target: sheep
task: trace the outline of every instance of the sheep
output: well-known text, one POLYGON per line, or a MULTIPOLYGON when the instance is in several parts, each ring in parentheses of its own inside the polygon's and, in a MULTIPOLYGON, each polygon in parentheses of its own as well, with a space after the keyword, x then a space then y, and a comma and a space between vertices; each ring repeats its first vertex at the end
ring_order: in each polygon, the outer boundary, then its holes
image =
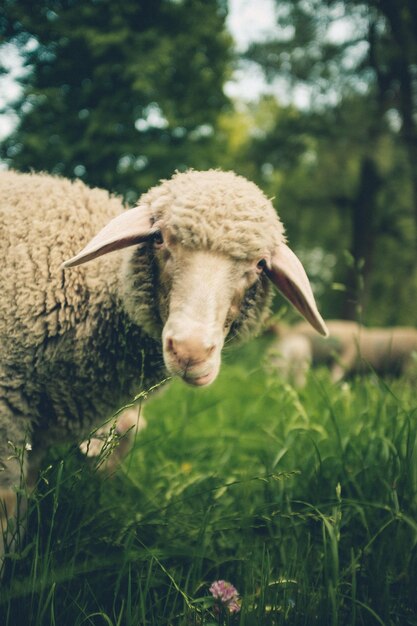
POLYGON ((100 471, 105 472, 111 476, 121 462, 129 451, 134 440, 138 433, 144 430, 147 426, 147 422, 143 414, 143 409, 142 404, 137 405, 135 404, 117 413, 117 418, 109 420, 90 434, 88 439, 82 441, 79 445, 79 450, 87 457, 92 458, 96 458, 96 466, 100 471))
POLYGON ((311 366, 312 360, 312 348, 310 339, 302 334, 288 333, 272 344, 266 355, 264 362, 265 367, 269 373, 274 372, 278 372, 281 378, 295 387, 300 388, 305 386, 307 374, 311 366))
POLYGON ((309 282, 301 263, 285 242, 284 229, 270 201, 255 184, 231 172, 190 170, 162 181, 140 197, 137 207, 126 210, 121 200, 101 189, 90 189, 81 182, 43 174, 23 174, 12 171, 0 171, 1 268, 0 273, 1 308, 0 423, 0 476, 1 528, 12 528, 17 509, 16 489, 22 481, 32 486, 45 448, 55 441, 85 439, 92 428, 133 397, 139 388, 145 389, 170 376, 177 376, 190 385, 202 387, 214 382, 220 368, 221 352, 225 339, 239 341, 258 333, 268 315, 272 283, 321 335, 328 332, 317 308, 309 282))
POLYGON ((356 372, 369 371, 371 367, 377 374, 411 374, 413 369, 413 353, 417 353, 417 329, 410 327, 374 328, 361 325, 355 321, 341 320, 328 320, 326 324, 329 331, 329 337, 325 341, 311 333, 307 324, 300 322, 291 327, 275 326, 275 332, 279 337, 274 350, 278 350, 281 344, 302 337, 308 341, 313 364, 325 364, 330 367, 331 377, 335 383, 356 372))

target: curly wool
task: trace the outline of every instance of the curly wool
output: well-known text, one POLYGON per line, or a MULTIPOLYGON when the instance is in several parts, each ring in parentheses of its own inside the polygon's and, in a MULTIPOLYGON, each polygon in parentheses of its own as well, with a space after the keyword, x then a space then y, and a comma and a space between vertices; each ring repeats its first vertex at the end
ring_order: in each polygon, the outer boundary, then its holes
POLYGON ((98 262, 65 273, 61 268, 63 261, 73 255, 111 219, 124 210, 123 202, 104 190, 88 188, 85 184, 43 174, 22 174, 11 171, 0 172, 0 254, 1 258, 0 289, 0 418, 0 461, 10 456, 8 439, 20 447, 33 428, 34 443, 48 444, 50 440, 79 438, 90 432, 92 427, 110 415, 137 392, 141 379, 145 389, 166 377, 160 342, 151 338, 126 315, 119 296, 121 255, 107 255, 98 262))
POLYGON ((224 172, 219 170, 197 171, 191 170, 184 173, 176 173, 171 179, 162 181, 158 186, 152 188, 140 198, 140 204, 151 206, 156 220, 162 219, 172 236, 185 247, 207 249, 227 254, 238 260, 254 259, 276 248, 284 240, 284 228, 277 215, 271 202, 255 184, 232 172, 224 172))

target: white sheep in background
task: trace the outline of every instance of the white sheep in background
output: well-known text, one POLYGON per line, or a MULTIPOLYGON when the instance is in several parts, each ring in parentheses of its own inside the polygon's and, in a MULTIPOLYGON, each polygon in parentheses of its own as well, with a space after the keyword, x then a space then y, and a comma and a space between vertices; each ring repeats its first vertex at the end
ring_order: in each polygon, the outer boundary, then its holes
POLYGON ((411 374, 416 369, 413 355, 417 355, 417 329, 410 327, 392 327, 380 328, 366 327, 353 321, 341 320, 330 320, 326 322, 330 337, 324 340, 310 331, 309 325, 301 322, 289 327, 278 324, 273 331, 279 336, 271 349, 273 353, 280 351, 280 346, 284 346, 284 353, 282 359, 293 362, 284 364, 287 369, 299 367, 303 357, 300 349, 298 353, 291 353, 285 346, 295 344, 301 340, 308 342, 308 347, 304 346, 305 353, 304 358, 317 365, 324 364, 330 367, 332 380, 336 382, 356 372, 364 372, 374 370, 379 374, 411 374))
POLYGON ((239 339, 255 335, 268 315, 272 282, 320 334, 327 330, 316 306, 310 285, 301 263, 285 243, 283 228, 271 203, 256 185, 231 172, 212 171, 179 173, 142 195, 136 208, 124 210, 121 200, 100 189, 89 189, 82 183, 47 175, 0 172, 1 271, 0 364, 0 494, 2 527, 10 526, 17 507, 16 490, 21 480, 21 455, 23 459, 23 480, 31 483, 45 447, 55 441, 86 438, 89 432, 142 389, 146 389, 170 375, 177 375, 190 385, 205 386, 217 378, 224 338, 239 339), (63 270, 97 258, 103 258, 86 266, 63 270), (129 250, 115 254, 106 253, 124 248, 129 250))
POLYGON ((288 333, 273 343, 267 353, 264 362, 266 369, 271 373, 278 372, 279 377, 296 387, 301 388, 305 385, 307 375, 312 363, 312 348, 310 339, 301 334, 295 334, 288 333))

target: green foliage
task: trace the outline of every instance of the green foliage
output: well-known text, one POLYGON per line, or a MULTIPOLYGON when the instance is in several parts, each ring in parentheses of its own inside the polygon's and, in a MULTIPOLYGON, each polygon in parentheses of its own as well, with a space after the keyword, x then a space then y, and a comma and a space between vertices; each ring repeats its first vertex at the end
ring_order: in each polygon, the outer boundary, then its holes
POLYGON ((417 541, 416 408, 412 385, 400 380, 388 385, 372 376, 333 387, 326 372, 314 372, 302 393, 264 373, 258 365, 264 351, 264 341, 241 350, 230 360, 217 383, 205 390, 186 389, 179 380, 155 396, 147 408, 148 429, 139 434, 134 451, 114 478, 106 478, 85 465, 74 450, 58 449, 50 459, 65 458, 45 468, 37 494, 32 495, 27 544, 20 559, 9 561, 0 602, 0 622, 5 626, 106 624, 141 625, 239 624, 248 626, 377 624, 415 626, 416 547, 417 541), (243 598, 242 610, 237 616, 216 616, 208 589, 211 582, 221 578, 234 583, 243 598))
POLYGON ((305 265, 325 317, 345 317, 347 300, 353 303, 355 317, 368 324, 415 324, 415 315, 409 304, 417 290, 411 184, 405 151, 386 119, 377 138, 369 142, 370 128, 373 123, 373 111, 369 97, 353 95, 343 98, 339 105, 321 110, 300 110, 293 106, 281 106, 273 96, 265 96, 257 102, 239 106, 238 111, 223 115, 218 122, 228 149, 218 157, 221 167, 231 167, 254 181, 271 197, 285 225, 289 241, 305 265), (358 206, 365 206, 372 242, 365 238, 363 255, 352 249, 353 215, 358 206), (370 157, 378 172, 378 189, 373 200, 373 211, 368 211, 368 199, 358 197, 361 185, 366 187, 366 164, 370 157), (364 275, 364 261, 372 262, 364 275))
POLYGON ((275 124, 268 132, 254 139, 249 148, 250 162, 262 164, 254 178, 276 201, 277 208, 286 226, 290 242, 294 242, 297 250, 317 285, 316 292, 324 298, 325 315, 329 317, 344 317, 346 298, 362 306, 361 319, 369 324, 413 324, 415 319, 409 306, 410 294, 417 293, 412 205, 412 192, 404 149, 386 123, 371 145, 368 140, 373 113, 368 99, 361 96, 351 96, 330 110, 300 112, 291 107, 277 110, 275 124), (379 180, 372 212, 369 198, 364 194, 363 206, 359 193, 362 176, 365 188, 370 182, 364 165, 370 156, 377 169, 379 180), (364 237, 363 248, 353 247, 353 214, 362 207, 365 212, 357 226, 364 237), (316 279, 310 252, 321 247, 330 255, 329 260, 323 262, 316 279), (367 262, 365 294, 358 289, 358 280, 363 262, 367 262), (332 282, 347 283, 347 291, 340 295, 332 293, 332 282), (347 264, 344 251, 351 250, 354 260, 353 268, 347 264), (369 223, 369 233, 364 223, 365 218, 369 223), (353 272, 352 280, 348 280, 348 272, 353 272))
POLYGON ((144 1, 79 0, 68 2, 49 0, 11 0, 2 8, 3 18, 0 22, 0 37, 18 45, 30 70, 25 79, 22 97, 14 106, 21 118, 19 127, 4 143, 1 154, 7 163, 20 170, 41 169, 73 177, 79 176, 91 184, 105 187, 123 194, 131 201, 162 177, 169 177, 175 169, 192 166, 204 169, 215 163, 210 147, 218 112, 228 104, 221 87, 229 72, 231 40, 224 27, 226 8, 222 0, 162 0, 144 1))
POLYGON ((259 171, 277 168, 282 176, 280 183, 282 216, 288 206, 290 235, 295 231, 298 241, 307 241, 306 233, 327 250, 334 249, 339 259, 335 269, 335 282, 347 285, 344 298, 332 297, 326 303, 331 316, 356 318, 359 310, 361 319, 371 324, 404 323, 415 324, 415 318, 408 304, 417 292, 416 256, 417 207, 417 104, 414 69, 417 58, 417 16, 414 0, 403 0, 399 2, 364 0, 325 1, 281 0, 276 5, 278 27, 276 37, 250 46, 245 57, 260 64, 268 80, 283 79, 290 89, 304 84, 309 94, 309 109, 283 124, 280 119, 265 137, 255 140, 250 155, 260 164, 259 171), (343 250, 348 250, 355 261, 351 268, 343 264, 343 250), (402 278, 390 280, 393 272, 402 278))

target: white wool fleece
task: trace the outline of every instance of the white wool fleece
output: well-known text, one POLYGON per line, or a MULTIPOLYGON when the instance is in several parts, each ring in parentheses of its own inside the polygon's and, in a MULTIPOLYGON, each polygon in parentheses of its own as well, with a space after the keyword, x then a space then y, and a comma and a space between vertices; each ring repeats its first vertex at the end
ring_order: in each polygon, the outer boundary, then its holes
POLYGON ((284 240, 284 228, 277 215, 271 202, 255 184, 232 172, 224 172, 219 170, 197 171, 191 170, 184 173, 177 173, 169 180, 163 181, 140 198, 140 204, 150 206, 156 220, 163 218, 165 224, 171 233, 181 245, 196 249, 208 249, 229 255, 238 260, 243 260, 260 257, 275 248, 284 240))

